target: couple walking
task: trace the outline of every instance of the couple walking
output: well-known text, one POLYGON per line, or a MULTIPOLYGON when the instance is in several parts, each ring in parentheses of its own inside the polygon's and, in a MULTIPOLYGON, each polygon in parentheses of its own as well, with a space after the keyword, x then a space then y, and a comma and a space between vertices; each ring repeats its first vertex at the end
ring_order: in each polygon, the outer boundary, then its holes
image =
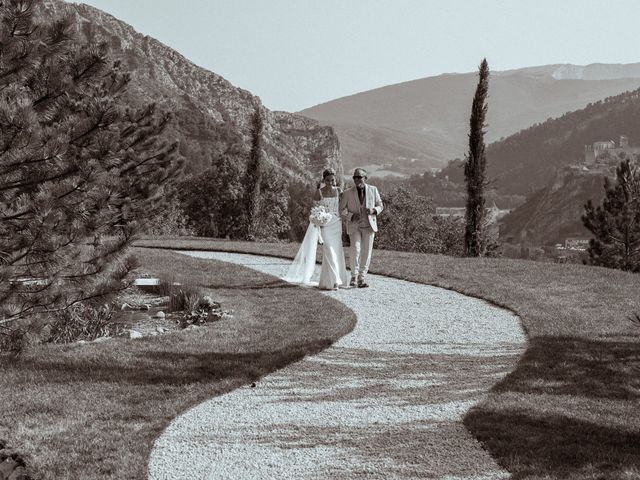
POLYGON ((377 217, 384 208, 377 188, 366 183, 367 175, 364 169, 358 168, 354 170, 353 178, 355 186, 342 192, 338 186, 334 170, 328 169, 323 172, 323 185, 318 188, 314 196, 314 205, 321 205, 329 212, 331 219, 321 227, 310 224, 299 250, 284 280, 294 283, 311 284, 310 280, 315 268, 317 243, 319 239, 323 240, 323 259, 318 288, 330 290, 342 287, 367 287, 366 278, 370 263, 375 233, 377 229, 377 217), (342 240, 342 215, 346 219, 346 229, 351 243, 350 260, 351 276, 350 281, 346 268, 342 240))

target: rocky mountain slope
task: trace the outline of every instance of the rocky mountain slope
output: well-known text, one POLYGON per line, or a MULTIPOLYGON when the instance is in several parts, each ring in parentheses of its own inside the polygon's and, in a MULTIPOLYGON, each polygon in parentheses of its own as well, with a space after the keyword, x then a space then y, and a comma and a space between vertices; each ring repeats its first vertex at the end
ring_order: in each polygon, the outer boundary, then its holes
MULTIPOLYGON (((463 156, 466 150, 470 106, 477 82, 477 72, 461 74, 445 74, 384 87, 341 98, 306 109, 299 113, 336 128, 343 150, 343 160, 348 167, 358 164, 391 164, 395 170, 407 173, 422 173, 427 167, 443 167, 448 160, 463 156)), ((492 142, 515 133, 536 123, 585 107, 588 103, 640 87, 640 64, 622 65, 594 64, 586 67, 569 65, 551 65, 500 72, 493 72, 490 78, 487 141, 492 142)))
POLYGON ((290 176, 301 178, 316 178, 325 166, 331 166, 342 172, 339 143, 332 128, 305 117, 284 112, 272 112, 262 106, 259 98, 248 91, 236 87, 221 76, 197 66, 177 52, 155 39, 137 32, 129 25, 98 9, 82 4, 70 4, 57 0, 44 0, 45 15, 67 13, 73 17, 81 35, 107 41, 111 47, 113 57, 121 60, 132 77, 128 95, 135 102, 157 102, 162 109, 174 112, 177 122, 176 129, 181 141, 180 152, 186 157, 188 170, 197 171, 210 166, 211 159, 239 141, 248 144, 249 122, 256 105, 259 105, 264 115, 264 140, 268 161, 276 168, 281 168, 290 176))
POLYGON ((531 195, 526 202, 502 219, 500 236, 503 241, 514 243, 526 243, 538 245, 552 245, 558 243, 563 243, 566 238, 571 237, 590 238, 591 234, 582 224, 581 217, 584 213, 584 205, 590 200, 599 205, 604 197, 603 176, 589 175, 584 176, 572 174, 561 173, 556 176, 553 183, 531 195))

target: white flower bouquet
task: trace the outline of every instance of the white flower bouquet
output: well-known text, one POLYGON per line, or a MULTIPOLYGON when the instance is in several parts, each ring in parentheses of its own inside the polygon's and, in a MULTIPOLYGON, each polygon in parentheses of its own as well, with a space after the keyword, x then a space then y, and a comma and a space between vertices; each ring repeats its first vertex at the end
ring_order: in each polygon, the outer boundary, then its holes
POLYGON ((332 219, 332 214, 328 211, 326 207, 322 205, 312 207, 309 218, 310 222, 319 227, 327 225, 332 219))
POLYGON ((321 227, 327 225, 332 220, 333 216, 327 209, 324 205, 318 205, 313 207, 312 207, 309 218, 310 222, 318 228, 319 234, 318 240, 320 244, 324 244, 321 231, 321 227))

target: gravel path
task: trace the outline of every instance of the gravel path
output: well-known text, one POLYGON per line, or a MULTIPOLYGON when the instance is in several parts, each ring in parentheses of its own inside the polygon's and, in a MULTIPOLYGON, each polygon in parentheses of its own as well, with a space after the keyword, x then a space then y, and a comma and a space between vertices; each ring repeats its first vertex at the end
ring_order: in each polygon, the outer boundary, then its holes
MULTIPOLYGON (((171 423, 154 444, 149 463, 150 480, 204 479, 389 479, 436 478, 449 480, 509 478, 462 425, 463 415, 512 369, 524 349, 526 340, 517 316, 487 303, 451 291, 370 274, 370 288, 325 292, 357 312, 356 329, 319 355, 309 357, 263 378, 254 388, 244 387, 207 401, 185 412, 171 423)), ((286 272, 288 261, 265 257, 218 252, 186 252, 190 255, 240 264, 281 278, 286 272)))

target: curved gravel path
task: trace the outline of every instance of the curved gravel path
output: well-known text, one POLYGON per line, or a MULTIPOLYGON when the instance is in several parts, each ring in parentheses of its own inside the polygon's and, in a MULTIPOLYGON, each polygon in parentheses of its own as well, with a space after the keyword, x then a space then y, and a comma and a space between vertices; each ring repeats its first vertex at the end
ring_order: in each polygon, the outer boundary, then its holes
MULTIPOLYGON (((320 354, 309 357, 261 379, 254 388, 244 387, 196 406, 175 419, 156 441, 148 463, 150 480, 203 479, 341 479, 360 478, 383 479, 433 478, 451 480, 509 478, 462 425, 463 415, 512 369, 524 349, 526 340, 518 316, 480 300, 443 289, 370 274, 370 288, 325 292, 357 312, 356 329, 320 354)), ((218 252, 185 252, 193 256, 236 263, 279 277, 285 275, 288 261, 266 257, 218 252)))

